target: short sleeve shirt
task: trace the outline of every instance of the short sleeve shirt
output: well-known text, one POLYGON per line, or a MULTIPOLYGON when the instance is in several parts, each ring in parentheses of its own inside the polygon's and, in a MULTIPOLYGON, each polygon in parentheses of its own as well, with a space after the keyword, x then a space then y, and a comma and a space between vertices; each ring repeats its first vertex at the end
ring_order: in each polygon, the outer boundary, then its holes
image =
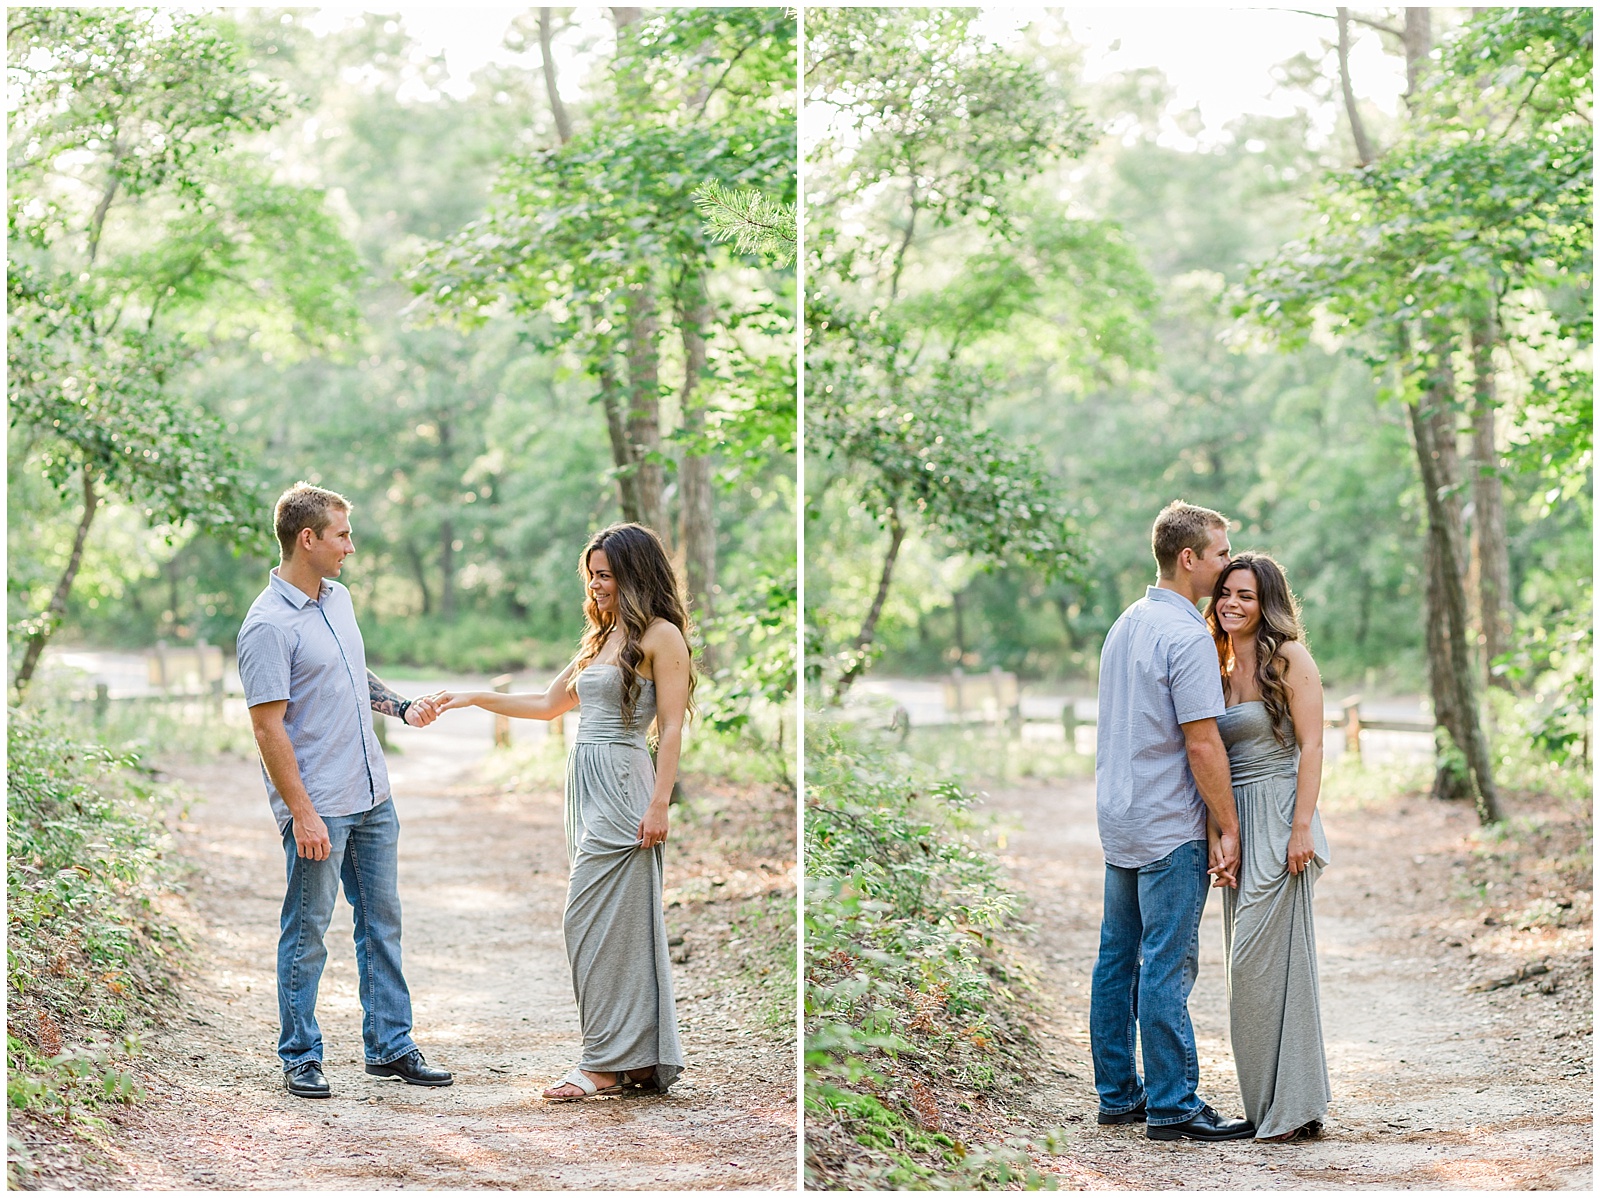
MULTIPOLYGON (((368 810, 391 798, 385 761, 373 731, 363 643, 347 588, 325 579, 315 600, 271 571, 268 585, 250 607, 237 638, 238 666, 248 707, 287 699, 284 722, 304 784, 316 812, 324 817, 354 814, 368 810)), ((291 813, 263 765, 263 778, 281 834, 291 822, 291 813)))
POLYGON ((1100 663, 1096 763, 1097 821, 1106 862, 1117 867, 1138 868, 1158 861, 1186 842, 1206 839, 1206 811, 1189 765, 1182 723, 1219 716, 1225 707, 1215 643, 1196 605, 1174 591, 1152 587, 1115 622, 1104 643, 1100 663))

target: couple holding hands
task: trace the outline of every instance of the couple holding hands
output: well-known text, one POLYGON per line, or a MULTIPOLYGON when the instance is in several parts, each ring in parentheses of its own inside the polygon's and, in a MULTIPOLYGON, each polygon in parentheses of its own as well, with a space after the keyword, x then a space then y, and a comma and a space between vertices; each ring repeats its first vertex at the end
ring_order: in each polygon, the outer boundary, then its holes
POLYGON ((1151 534, 1159 581, 1112 626, 1101 655, 1096 767, 1097 818, 1106 865, 1101 943, 1091 985, 1091 1036, 1100 1124, 1145 1123, 1148 1139, 1291 1141, 1320 1135, 1330 1095, 1321 1028, 1312 908, 1314 884, 1329 857, 1317 809, 1322 764, 1323 697, 1320 677, 1303 640, 1298 608, 1280 565, 1264 554, 1232 555, 1226 518, 1211 510, 1175 501, 1159 514, 1151 534), (1247 1118, 1225 1120, 1197 1094, 1200 1067, 1186 1001, 1198 975, 1200 922, 1209 888, 1221 888, 1232 1047, 1247 1118), (1144 1078, 1135 1065, 1135 1033, 1142 1044, 1144 1078))
POLYGON ((324 938, 341 884, 353 909, 366 1073, 425 1086, 450 1086, 452 1074, 428 1063, 412 1038, 412 1005, 401 967, 401 919, 397 888, 398 819, 369 710, 423 728, 445 711, 474 705, 510 717, 553 720, 581 703, 582 718, 568 762, 564 819, 571 876, 562 925, 584 1039, 580 1061, 544 1098, 563 1102, 626 1091, 665 1092, 683 1069, 661 899, 668 808, 694 688, 687 607, 657 534, 637 524, 616 524, 592 536, 579 561, 585 588, 584 629, 577 653, 544 693, 445 692, 404 700, 368 670, 349 590, 334 581, 353 550, 349 501, 332 491, 300 482, 280 496, 273 514, 282 560, 251 607, 238 636, 238 664, 270 801, 283 840, 287 874, 277 960, 281 1060, 289 1093, 310 1098, 330 1096, 315 1005, 326 954, 324 938), (654 763, 645 737, 653 723, 658 737, 654 763))

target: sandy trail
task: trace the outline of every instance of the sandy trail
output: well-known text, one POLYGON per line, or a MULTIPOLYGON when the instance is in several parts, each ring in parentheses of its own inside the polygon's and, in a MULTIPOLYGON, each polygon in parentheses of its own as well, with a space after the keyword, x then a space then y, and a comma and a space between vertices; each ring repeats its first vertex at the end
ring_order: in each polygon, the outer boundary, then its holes
MULTIPOLYGON (((1022 916, 1038 929, 1030 944, 1039 978, 1038 1026, 1051 1078, 1016 1104, 1037 1130, 1062 1126, 1069 1134, 1063 1155, 1038 1159, 1065 1187, 1109 1189, 1592 1189, 1592 958, 1589 926, 1524 932, 1488 927, 1465 909, 1457 881, 1474 815, 1466 807, 1413 798, 1393 800, 1382 808, 1323 815, 1334 861, 1319 882, 1316 911, 1324 1027, 1333 1094, 1325 1139, 1292 1145, 1153 1143, 1136 1127, 1097 1127, 1088 1031, 1089 981, 1098 943, 1103 863, 1096 832, 1092 779, 998 791, 988 801, 1006 833, 1000 855, 1029 900, 1022 916), (1555 993, 1543 994, 1531 983, 1487 993, 1467 993, 1467 985, 1546 958, 1554 964, 1555 993)), ((1201 975, 1191 1001, 1201 1064, 1201 1094, 1227 1116, 1243 1113, 1229 1052, 1220 901, 1213 894, 1203 922, 1201 975)))
MULTIPOLYGON (((278 1061, 274 953, 285 865, 255 761, 231 757, 171 769, 195 798, 178 829, 179 849, 196 867, 187 905, 198 952, 184 982, 185 1007, 152 1041, 139 1069, 149 1098, 123 1115, 108 1150, 119 1185, 132 1188, 277 1189, 579 1189, 792 1188, 796 1174, 793 1039, 750 1026, 729 996, 744 987, 718 974, 714 952, 674 969, 688 1069, 670 1095, 547 1105, 538 1095, 574 1062, 580 1038, 559 925, 566 881, 560 795, 548 789, 513 794, 473 782, 488 736, 483 728, 390 730, 401 750, 388 757, 402 828, 400 873, 406 971, 415 1009, 415 1037, 430 1061, 455 1072, 453 1087, 430 1090, 364 1074, 349 907, 341 899, 328 938, 330 955, 318 1002, 333 1098, 314 1102, 285 1094, 278 1061)), ((695 944, 716 940, 715 908, 688 903, 668 914, 669 930, 695 944)), ((668 887, 682 882, 687 848, 669 841, 668 887)))

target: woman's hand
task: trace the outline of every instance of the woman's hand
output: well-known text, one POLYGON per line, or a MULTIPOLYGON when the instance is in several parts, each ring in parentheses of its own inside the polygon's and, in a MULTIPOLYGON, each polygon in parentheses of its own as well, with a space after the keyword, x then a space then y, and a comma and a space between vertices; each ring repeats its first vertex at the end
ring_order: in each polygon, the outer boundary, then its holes
POLYGON ((652 801, 640 823, 638 833, 641 847, 650 848, 665 842, 668 832, 668 812, 667 803, 652 801))
POLYGON ((1221 841, 1221 831, 1215 820, 1208 819, 1208 873, 1212 879, 1211 888, 1237 888, 1236 876, 1225 867, 1225 858, 1221 841))
POLYGON ((464 708, 476 705, 477 692, 454 692, 442 690, 431 696, 435 710, 439 712, 464 708))
POLYGON ((1314 857, 1315 853, 1310 828, 1292 827, 1287 852, 1287 869, 1293 876, 1302 872, 1314 857))

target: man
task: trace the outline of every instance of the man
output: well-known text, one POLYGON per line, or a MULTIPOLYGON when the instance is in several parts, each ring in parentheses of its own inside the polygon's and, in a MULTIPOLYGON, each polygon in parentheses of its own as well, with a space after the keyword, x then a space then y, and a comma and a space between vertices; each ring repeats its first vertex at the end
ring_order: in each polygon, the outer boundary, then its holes
POLYGON ((397 891, 398 824, 383 756, 372 730, 367 708, 422 728, 439 714, 430 699, 403 700, 366 669, 364 649, 348 589, 333 581, 353 551, 349 501, 333 492, 299 482, 278 499, 273 518, 282 558, 249 611, 238 636, 238 663, 270 800, 285 847, 288 880, 276 961, 281 1027, 279 1052, 289 1093, 323 1099, 332 1093, 322 1070, 323 1046, 314 1008, 326 956, 324 941, 341 880, 353 911, 367 1073, 427 1086, 450 1086, 451 1073, 429 1066, 411 1038, 412 1007, 401 969, 401 917, 397 891))
POLYGON ((1226 753, 1215 719, 1225 708, 1217 652, 1197 604, 1210 593, 1230 557, 1227 520, 1215 511, 1175 501, 1157 516, 1151 537, 1159 580, 1117 620, 1106 639, 1101 656, 1096 769, 1097 819, 1106 865, 1101 944, 1092 982, 1091 1037, 1101 1125, 1145 1122, 1148 1139, 1226 1140, 1254 1136, 1248 1120, 1224 1120, 1197 1095, 1198 1061, 1187 1004, 1198 970, 1198 932, 1211 874, 1219 885, 1234 885, 1240 856, 1239 830, 1226 753), (1133 1057, 1136 1028, 1142 1048, 1145 1075, 1142 1084, 1133 1057), (1207 811, 1219 834, 1208 850, 1207 811))

